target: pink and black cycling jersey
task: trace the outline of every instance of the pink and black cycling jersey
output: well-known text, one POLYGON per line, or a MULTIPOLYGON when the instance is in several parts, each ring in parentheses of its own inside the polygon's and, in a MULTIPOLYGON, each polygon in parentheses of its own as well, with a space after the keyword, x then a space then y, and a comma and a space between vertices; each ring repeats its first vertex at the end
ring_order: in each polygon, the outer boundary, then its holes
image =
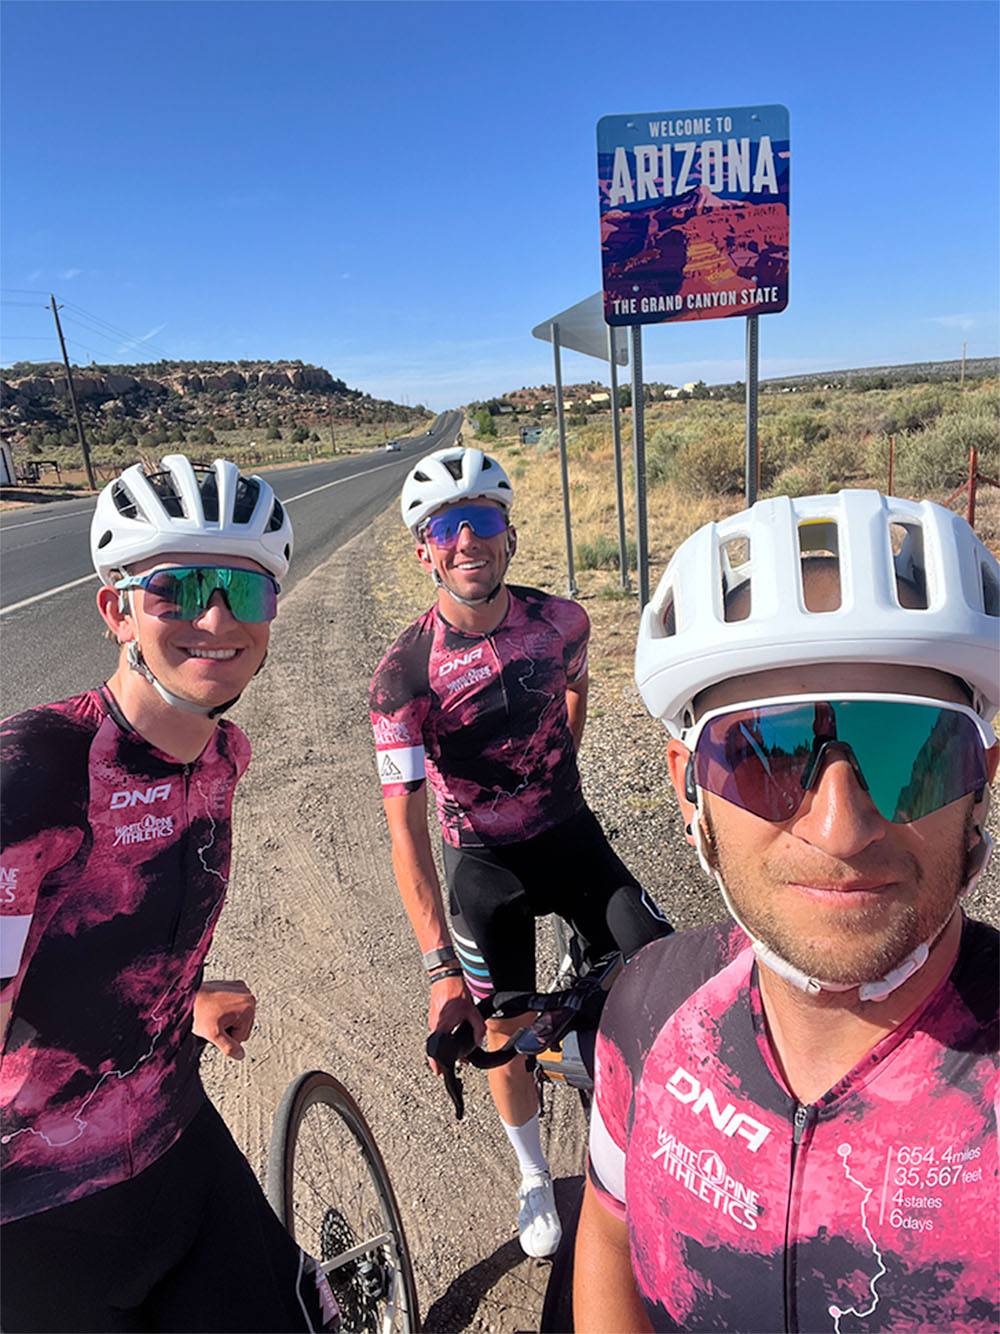
POLYGON ((233 788, 249 762, 249 741, 233 723, 221 722, 198 760, 185 766, 150 745, 132 730, 103 688, 6 719, 2 731, 3 797, 0 887, 3 999, 13 1006, 0 1069, 4 1221, 18 1219, 77 1199, 135 1176, 170 1148, 206 1101, 198 1070, 200 1044, 192 1032, 193 1001, 229 877, 233 788))
POLYGON ((393 797, 418 790, 426 778, 434 792, 445 841, 453 847, 489 846, 526 840, 569 818, 583 808, 581 785, 567 711, 566 689, 586 673, 589 620, 578 603, 527 588, 509 587, 510 603, 505 619, 488 635, 466 633, 450 625, 434 605, 399 637, 383 659, 372 681, 370 703, 383 795, 393 797))
POLYGON ((998 1328, 997 992, 1000 937, 992 927, 966 920, 954 969, 929 998, 817 1102, 801 1107, 783 1084, 766 1033, 753 950, 738 927, 708 928, 658 941, 644 949, 626 969, 605 1006, 597 1047, 596 1100, 591 1132, 590 1178, 603 1205, 626 1221, 638 1289, 654 1330, 871 1333, 877 1331, 984 1331, 998 1328))

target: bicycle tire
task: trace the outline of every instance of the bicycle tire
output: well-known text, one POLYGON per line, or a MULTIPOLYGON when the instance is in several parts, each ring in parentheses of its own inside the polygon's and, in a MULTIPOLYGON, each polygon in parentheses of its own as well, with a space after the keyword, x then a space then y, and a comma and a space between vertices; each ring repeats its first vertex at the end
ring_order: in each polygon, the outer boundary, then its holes
POLYGON ((384 1162, 371 1131, 357 1103, 339 1081, 323 1071, 303 1073, 288 1086, 276 1113, 267 1159, 266 1192, 270 1204, 298 1244, 323 1265, 340 1309, 344 1334, 415 1334, 419 1329, 419 1313, 412 1265, 398 1206, 384 1162))

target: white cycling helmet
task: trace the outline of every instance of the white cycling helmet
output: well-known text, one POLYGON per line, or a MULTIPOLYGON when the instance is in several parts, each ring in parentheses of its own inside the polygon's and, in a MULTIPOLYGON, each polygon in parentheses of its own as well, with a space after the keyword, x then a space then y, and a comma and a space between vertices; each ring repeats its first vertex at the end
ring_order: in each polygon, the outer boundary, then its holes
POLYGON ((420 460, 407 476, 401 493, 401 510, 403 519, 415 538, 431 514, 444 505, 458 501, 479 498, 490 498, 509 512, 513 499, 513 488, 502 466, 480 450, 459 445, 439 450, 420 460))
POLYGON ((642 616, 635 657, 635 679, 647 707, 678 738, 692 721, 692 703, 697 693, 728 677, 779 667, 846 661, 930 666, 964 680, 973 692, 973 706, 988 721, 1000 705, 1000 565, 961 517, 935 503, 906 501, 865 489, 829 495, 763 500, 746 511, 699 529, 677 549, 642 616), (830 553, 839 564, 841 598, 838 610, 814 613, 806 608, 802 590, 802 557, 809 552, 830 553), (724 596, 742 583, 749 586, 749 612, 744 619, 726 620, 724 596), (918 607, 901 605, 899 580, 916 590, 918 607), (740 550, 739 564, 730 563, 731 548, 740 550))
POLYGON ((268 482, 258 476, 241 474, 233 462, 217 459, 209 466, 193 465, 185 455, 165 455, 158 472, 147 472, 141 463, 132 465, 100 492, 91 527, 91 550, 94 566, 103 582, 111 583, 110 571, 168 552, 180 552, 213 558, 232 556, 249 557, 279 579, 288 571, 294 539, 289 518, 268 482))

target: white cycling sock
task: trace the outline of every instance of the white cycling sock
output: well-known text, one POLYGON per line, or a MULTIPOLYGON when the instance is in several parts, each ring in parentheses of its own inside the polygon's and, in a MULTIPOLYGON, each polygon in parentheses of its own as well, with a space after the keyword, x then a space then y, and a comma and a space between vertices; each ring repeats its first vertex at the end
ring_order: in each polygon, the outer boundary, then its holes
POLYGON ((540 1127, 539 1116, 537 1112, 529 1121, 520 1126, 511 1126, 501 1120, 508 1137, 517 1155, 522 1176, 535 1175, 549 1171, 549 1166, 540 1142, 540 1127))

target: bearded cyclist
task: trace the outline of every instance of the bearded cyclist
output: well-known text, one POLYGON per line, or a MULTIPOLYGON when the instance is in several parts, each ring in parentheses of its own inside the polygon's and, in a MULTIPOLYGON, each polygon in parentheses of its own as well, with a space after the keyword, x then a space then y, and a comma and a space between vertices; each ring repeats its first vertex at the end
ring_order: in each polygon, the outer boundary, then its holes
POLYGON ((237 726, 221 718, 263 664, 279 589, 293 550, 291 524, 268 483, 221 459, 204 468, 172 454, 152 473, 134 464, 100 493, 91 529, 91 554, 101 582, 96 605, 118 650, 118 668, 103 687, 11 717, 3 723, 3 807, 0 920, 4 1044, 0 1072, 3 1149, 3 1328, 7 1331, 176 1330, 275 1331, 335 1328, 336 1312, 326 1281, 281 1226, 201 1083, 198 1058, 205 1039, 238 1060, 254 1019, 254 998, 243 981, 203 981, 204 964, 229 879, 233 788, 249 762, 249 743, 237 726))
MULTIPOLYGON (((535 990, 535 918, 554 911, 569 921, 598 955, 617 947, 605 918, 610 898, 621 889, 635 896, 630 926, 644 942, 670 930, 611 847, 583 797, 576 758, 587 711, 589 619, 579 603, 505 583, 518 538, 509 518, 513 497, 511 482, 498 462, 478 450, 457 445, 422 458, 405 480, 401 500, 402 518, 416 541, 416 555, 437 586, 437 602, 399 637, 380 664, 371 685, 371 712, 396 879, 430 978, 430 1030, 448 1032, 467 1019, 479 1037, 484 1025, 474 1003, 495 991, 535 990), (428 833, 426 784, 434 790, 442 833, 449 913, 445 909, 428 833)), ((491 1094, 519 1165, 518 1228, 521 1247, 530 1256, 551 1256, 562 1235, 548 1162, 541 1146, 536 1088, 523 1060, 490 1071, 491 1094)), ((523 1016, 487 1022, 488 1044, 496 1048, 528 1020, 523 1016)))
POLYGON ((992 843, 983 826, 999 752, 990 721, 1000 702, 1000 568, 966 522, 940 506, 850 490, 839 495, 773 499, 697 532, 678 548, 642 618, 635 675, 647 707, 668 728, 667 761, 688 834, 733 920, 650 945, 623 972, 604 1009, 599 1033, 589 1175, 576 1248, 575 1327, 578 1331, 992 1331, 998 1327, 997 1065, 998 932, 965 916, 959 902, 984 870, 992 843))

